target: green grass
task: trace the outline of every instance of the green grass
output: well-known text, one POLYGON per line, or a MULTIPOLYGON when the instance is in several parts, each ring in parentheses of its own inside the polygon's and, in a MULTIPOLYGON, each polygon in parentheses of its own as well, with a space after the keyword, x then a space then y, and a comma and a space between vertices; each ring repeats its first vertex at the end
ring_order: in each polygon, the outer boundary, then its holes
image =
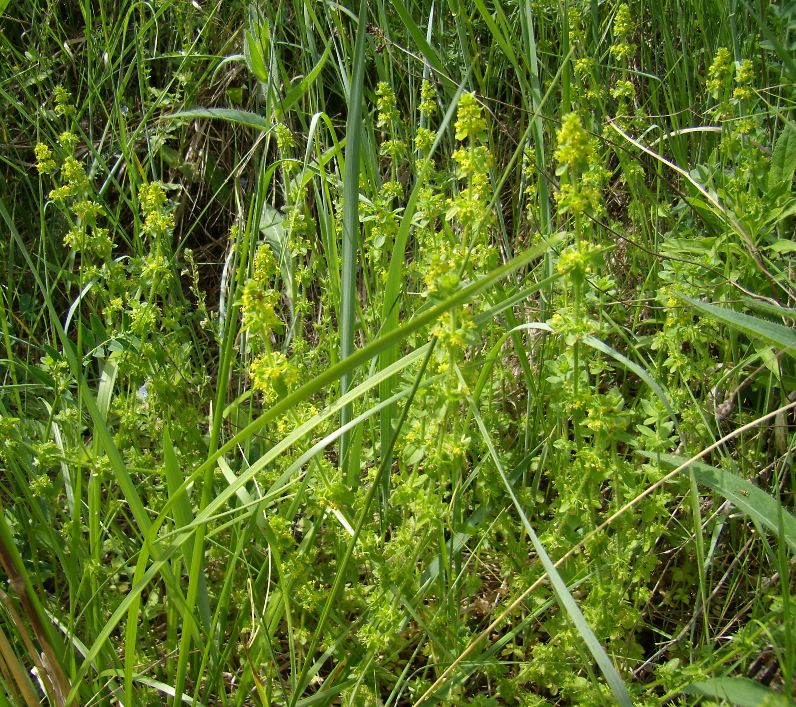
POLYGON ((614 0, 335 3, 330 2, 0 2, 0 223, 6 233, 0 251, 0 705, 523 705, 792 704, 796 698, 793 554, 796 547, 794 264, 796 138, 793 47, 796 18, 787 3, 614 0))

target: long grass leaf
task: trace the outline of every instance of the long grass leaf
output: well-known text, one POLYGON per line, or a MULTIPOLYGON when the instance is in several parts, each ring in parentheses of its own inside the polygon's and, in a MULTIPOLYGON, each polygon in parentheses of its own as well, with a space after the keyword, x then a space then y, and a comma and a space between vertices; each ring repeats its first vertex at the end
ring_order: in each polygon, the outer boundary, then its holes
MULTIPOLYGON (((359 184, 361 147, 363 140, 362 111, 365 65, 365 41, 367 34, 367 3, 362 0, 359 13, 348 102, 348 114, 346 131, 345 168, 343 191, 343 236, 342 251, 340 328, 341 338, 341 358, 346 359, 353 353, 357 311, 357 266, 360 235, 359 212, 359 184)), ((340 462, 345 471, 348 484, 353 488, 359 476, 358 459, 349 458, 349 438, 347 434, 340 440, 340 462)), ((341 393, 345 394, 350 386, 351 378, 350 373, 345 373, 340 380, 341 393)), ((351 418, 351 407, 344 407, 341 414, 341 421, 344 426, 351 418)))
POLYGON ((161 116, 162 121, 173 120, 216 119, 266 132, 271 131, 272 125, 266 118, 258 114, 238 109, 212 108, 196 108, 180 110, 161 116))
MULTIPOLYGON (((750 481, 728 471, 695 461, 691 466, 698 483, 711 489, 728 500, 751 519, 777 536, 796 553, 796 519, 780 502, 750 481)), ((651 459, 658 459, 665 465, 675 468, 687 461, 684 457, 669 454, 655 455, 647 453, 651 459)))
POLYGON ((741 332, 751 337, 761 339, 767 343, 782 349, 791 356, 796 356, 796 334, 794 330, 766 319, 755 317, 713 304, 694 299, 682 294, 674 292, 675 296, 689 304, 701 312, 725 324, 731 328, 741 332))

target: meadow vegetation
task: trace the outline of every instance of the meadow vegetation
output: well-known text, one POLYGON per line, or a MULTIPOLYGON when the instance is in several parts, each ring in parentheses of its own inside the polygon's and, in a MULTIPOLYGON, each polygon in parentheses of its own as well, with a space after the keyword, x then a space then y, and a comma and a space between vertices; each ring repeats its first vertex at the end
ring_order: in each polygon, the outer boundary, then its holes
POLYGON ((796 694, 796 613, 794 606, 796 392, 796 194, 796 4, 781 0, 398 0, 340 4, 326 0, 1 0, 0 5, 0 376, 0 705, 521 705, 789 705, 796 694))

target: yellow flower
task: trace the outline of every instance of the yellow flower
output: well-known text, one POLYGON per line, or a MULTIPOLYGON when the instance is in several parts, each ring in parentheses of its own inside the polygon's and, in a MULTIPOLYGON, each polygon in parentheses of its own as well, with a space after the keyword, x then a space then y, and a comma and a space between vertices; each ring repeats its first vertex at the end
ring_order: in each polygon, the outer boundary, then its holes
POLYGON ((582 172, 596 157, 596 145, 594 140, 583 127, 580 119, 576 113, 569 113, 564 118, 557 139, 557 147, 554 156, 559 165, 555 173, 559 176, 569 170, 576 172, 582 172))
POLYGON ((52 152, 48 146, 42 143, 37 143, 34 149, 34 153, 37 161, 37 168, 40 174, 51 174, 55 172, 57 167, 53 157, 52 152))
POLYGON ((474 94, 470 93, 465 93, 460 100, 457 113, 457 119, 455 124, 456 140, 465 140, 469 138, 480 138, 487 128, 487 124, 482 115, 482 109, 474 94))

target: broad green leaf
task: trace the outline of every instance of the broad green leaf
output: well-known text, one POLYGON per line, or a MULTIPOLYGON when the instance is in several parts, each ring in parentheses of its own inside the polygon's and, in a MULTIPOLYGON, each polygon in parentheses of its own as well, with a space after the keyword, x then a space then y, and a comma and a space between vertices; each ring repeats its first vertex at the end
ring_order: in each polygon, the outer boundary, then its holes
POLYGON ((779 304, 773 304, 767 301, 749 298, 742 298, 743 303, 751 309, 764 313, 770 314, 776 317, 783 317, 796 319, 796 309, 783 306, 779 304))
POLYGON ((778 254, 787 254, 796 252, 796 241, 784 239, 786 240, 779 240, 773 243, 768 249, 778 254))
POLYGON ((685 694, 709 697, 725 700, 737 707, 756 707, 764 705, 771 707, 794 705, 785 696, 773 691, 769 688, 746 678, 728 677, 722 677, 693 683, 682 690, 685 694))
POLYGON ((779 137, 773 151, 768 178, 769 190, 782 182, 791 182, 796 168, 796 124, 789 122, 779 137))
POLYGON ((250 4, 248 15, 248 27, 245 32, 244 53, 249 68, 261 84, 268 84, 269 74, 267 67, 267 63, 271 45, 270 30, 270 24, 266 18, 262 16, 255 4, 250 4))
MULTIPOLYGON (((751 519, 776 535, 782 532, 780 540, 785 542, 796 553, 796 518, 788 511, 776 499, 748 480, 730 472, 699 462, 694 462, 690 466, 698 483, 711 489, 728 500, 751 519)), ((650 458, 658 459, 666 465, 676 469, 688 460, 679 456, 666 454, 658 456, 649 454, 650 458)))
POLYGON ((268 80, 268 74, 261 48, 251 31, 246 30, 244 48, 246 61, 249 68, 260 83, 267 84, 268 80))
POLYGON ((98 410, 104 422, 107 422, 113 390, 118 371, 118 363, 114 360, 107 360, 104 364, 101 375, 96 398, 98 410))
POLYGON ((288 89, 282 102, 279 108, 279 113, 283 115, 297 102, 304 96, 320 74, 330 54, 330 46, 327 46, 325 51, 311 71, 298 83, 288 89))
POLYGON ((768 320, 755 317, 694 299, 678 293, 674 293, 676 297, 687 302, 703 313, 726 324, 732 328, 742 332, 751 337, 761 338, 770 344, 784 350, 791 356, 796 356, 796 334, 792 329, 768 320))

